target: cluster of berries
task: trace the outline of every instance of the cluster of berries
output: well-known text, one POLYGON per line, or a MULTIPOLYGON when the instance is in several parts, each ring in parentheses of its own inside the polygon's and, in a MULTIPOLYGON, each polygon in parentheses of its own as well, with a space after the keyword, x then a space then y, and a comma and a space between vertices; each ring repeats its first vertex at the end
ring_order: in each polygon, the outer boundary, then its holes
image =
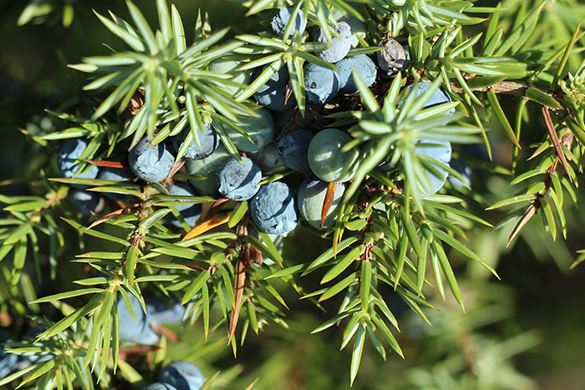
MULTIPOLYGON (((59 151, 58 165, 64 177, 91 178, 119 181, 134 180, 134 176, 147 182, 166 182, 176 163, 174 152, 182 150, 189 182, 176 182, 167 185, 170 195, 189 196, 202 195, 225 198, 236 201, 249 201, 250 216, 258 230, 275 235, 285 234, 297 228, 299 214, 311 225, 318 228, 326 228, 334 224, 337 206, 343 195, 346 183, 352 179, 360 157, 359 146, 343 152, 343 147, 354 139, 344 130, 332 128, 318 129, 296 123, 296 101, 291 91, 288 70, 284 66, 252 96, 261 107, 256 109, 254 117, 243 117, 237 124, 248 136, 227 127, 223 129, 242 156, 238 162, 221 143, 216 129, 210 123, 194 131, 188 127, 179 134, 155 145, 151 144, 152 139, 144 137, 128 154, 128 168, 101 168, 90 166, 79 172, 77 163, 82 154, 88 159, 87 142, 80 139, 69 140, 59 151), (300 173, 302 181, 300 185, 293 178, 261 184, 264 173, 281 165, 300 173), (327 195, 328 207, 323 207, 327 195)), ((357 90, 352 71, 356 71, 369 87, 374 84, 380 74, 393 74, 403 68, 407 59, 404 48, 393 39, 386 39, 380 42, 381 50, 376 53, 377 65, 367 54, 351 55, 350 48, 357 43, 358 35, 365 36, 365 25, 357 19, 341 18, 336 27, 337 34, 329 41, 324 31, 318 27, 313 37, 315 41, 331 44, 327 50, 315 53, 319 58, 336 66, 337 72, 310 62, 304 65, 305 94, 310 108, 316 110, 333 100, 339 94, 355 94, 357 90)), ((451 159, 451 146, 449 142, 419 140, 415 146, 415 153, 429 157, 447 166, 451 159)), ((73 194, 72 201, 84 215, 99 211, 103 201, 98 194, 77 189, 73 194)), ((240 83, 249 82, 254 75, 248 71, 235 73, 242 63, 228 58, 221 58, 211 62, 209 70, 233 73, 240 83)), ((274 17, 270 25, 277 34, 283 35, 291 18, 292 8, 283 6, 274 17)), ((190 227, 196 224, 201 215, 201 205, 197 204, 175 206, 190 227)), ((449 173, 439 167, 432 172, 427 171, 434 193, 441 189, 449 173)), ((424 108, 451 102, 449 95, 439 88, 424 108)), ((293 25, 293 29, 303 34, 308 21, 298 12, 293 25)), ((421 95, 431 84, 422 81, 417 84, 416 96, 421 95)), ((391 165, 387 161, 376 168, 382 171, 392 169, 391 165)), ((107 194, 112 200, 123 200, 123 195, 107 194)), ((240 91, 231 86, 227 86, 234 95, 240 91)), ((174 219, 171 224, 180 227, 180 222, 174 219)))
MULTIPOLYGON (((353 79, 352 71, 354 68, 369 87, 376 81, 377 73, 377 66, 366 54, 348 55, 353 45, 357 44, 357 37, 352 32, 352 24, 361 31, 365 32, 365 25, 357 19, 342 19, 335 28, 337 35, 329 41, 325 32, 319 27, 314 37, 315 42, 330 44, 327 50, 315 53, 318 58, 335 65, 338 71, 323 67, 311 62, 306 62, 303 69, 305 94, 309 104, 315 106, 323 105, 332 101, 338 93, 357 93, 357 88, 353 79)), ((282 112, 293 109, 298 102, 288 93, 289 77, 286 66, 274 74, 271 79, 254 94, 257 103, 273 111, 282 112)), ((282 7, 272 20, 271 26, 278 35, 282 36, 291 17, 292 7, 282 7)), ((294 24, 294 29, 300 33, 304 32, 307 22, 302 15, 298 14, 294 24)))

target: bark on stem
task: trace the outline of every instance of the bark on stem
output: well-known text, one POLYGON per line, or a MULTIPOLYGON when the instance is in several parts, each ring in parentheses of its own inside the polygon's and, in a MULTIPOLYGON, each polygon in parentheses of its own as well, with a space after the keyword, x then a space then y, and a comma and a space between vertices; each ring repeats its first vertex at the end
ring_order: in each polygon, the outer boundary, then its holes
MULTIPOLYGON (((525 92, 529 87, 527 85, 515 82, 509 81, 503 81, 496 84, 489 86, 485 87, 473 88, 469 87, 473 91, 486 92, 490 90, 494 90, 498 94, 506 94, 511 95, 524 96, 525 92)), ((458 81, 455 80, 451 82, 451 86, 454 92, 459 93, 463 93, 465 92, 461 85, 458 81)))

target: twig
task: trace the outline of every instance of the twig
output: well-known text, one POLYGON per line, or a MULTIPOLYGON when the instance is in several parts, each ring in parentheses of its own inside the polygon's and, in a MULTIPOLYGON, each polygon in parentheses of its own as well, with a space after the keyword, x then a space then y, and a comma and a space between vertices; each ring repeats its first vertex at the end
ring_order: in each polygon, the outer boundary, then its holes
MULTIPOLYGON (((524 96, 525 92, 530 86, 523 84, 510 81, 502 81, 490 86, 474 88, 470 87, 471 91, 487 92, 490 90, 494 90, 498 94, 503 94, 520 96, 524 96)), ((458 81, 455 80, 451 82, 451 87, 455 93, 463 93, 465 92, 461 85, 458 81)))

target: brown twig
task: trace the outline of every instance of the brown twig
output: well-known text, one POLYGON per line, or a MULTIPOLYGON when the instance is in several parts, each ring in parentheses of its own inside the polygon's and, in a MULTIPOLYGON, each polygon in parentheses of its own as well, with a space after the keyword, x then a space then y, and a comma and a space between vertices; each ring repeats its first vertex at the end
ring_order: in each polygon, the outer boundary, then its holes
MULTIPOLYGON (((524 96, 525 93, 529 86, 519 83, 508 81, 503 81, 490 86, 474 88, 470 87, 472 91, 484 92, 488 92, 490 90, 494 90, 498 94, 504 94, 511 95, 524 96)), ((452 90, 457 93, 464 93, 465 91, 461 85, 458 81, 452 81, 451 86, 452 90)))
POLYGON ((548 107, 542 105, 542 111, 543 117, 547 130, 552 141, 554 146, 557 157, 560 161, 568 176, 570 181, 572 181, 572 178, 570 174, 570 170, 564 153, 553 123, 550 115, 548 107))
POLYGON ((235 333, 239 317, 244 290, 247 278, 246 268, 251 267, 250 246, 248 243, 243 243, 241 254, 237 261, 236 266, 234 289, 234 305, 231 312, 230 317, 228 345, 230 343, 235 333))
MULTIPOLYGON (((547 170, 544 180, 545 187, 544 192, 546 194, 552 186, 552 174, 555 173, 559 162, 560 162, 571 181, 572 179, 566 157, 562 149, 563 146, 569 149, 574 139, 573 133, 568 133, 559 139, 547 106, 543 106, 542 111, 543 119, 551 140, 553 144, 557 158, 547 170)), ((542 199, 545 194, 536 193, 535 198, 525 210, 523 216, 516 225, 509 238, 507 245, 508 247, 519 233, 524 226, 538 211, 542 206, 542 199)))

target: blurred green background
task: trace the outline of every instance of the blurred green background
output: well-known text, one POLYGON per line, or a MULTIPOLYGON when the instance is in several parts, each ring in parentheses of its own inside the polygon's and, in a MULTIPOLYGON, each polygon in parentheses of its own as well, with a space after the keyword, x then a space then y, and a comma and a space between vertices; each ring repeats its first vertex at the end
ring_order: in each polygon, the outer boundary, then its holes
MULTIPOLYGON (((585 390, 585 266, 569 269, 575 251, 585 247, 582 210, 576 210, 568 224, 569 241, 553 243, 542 229, 542 224, 532 224, 510 250, 503 250, 510 229, 470 232, 470 241, 490 263, 496 264, 501 282, 454 255, 454 267, 460 274, 467 312, 463 314, 453 301, 443 302, 439 296, 430 299, 441 311, 428 313, 432 327, 402 306, 397 298, 395 311, 405 311, 400 318, 402 332, 399 340, 405 352, 404 360, 392 353, 385 363, 368 345, 354 389, 548 389, 585 390)), ((100 23, 91 10, 104 14, 109 10, 123 17, 127 17, 126 5, 121 1, 75 1, 75 17, 70 27, 64 28, 57 19, 17 27, 17 20, 28 1, 0 0, 0 182, 0 193, 26 194, 30 189, 27 185, 12 180, 27 177, 45 160, 38 155, 44 151, 18 131, 52 125, 45 120, 44 108, 56 109, 69 99, 78 99, 83 78, 65 65, 81 62, 82 57, 109 53, 108 46, 120 48, 121 43, 100 23)), ((294 291, 287 291, 285 297, 291 308, 287 314, 290 330, 271 325, 257 336, 251 334, 235 359, 220 337, 205 347, 198 328, 180 333, 185 343, 171 343, 169 357, 194 359, 208 376, 221 369, 223 373, 217 387, 243 389, 256 378, 261 377, 254 389, 349 389, 350 350, 339 351, 342 331, 334 328, 317 335, 310 335, 311 330, 331 317, 333 313, 320 311, 311 302, 300 300, 294 291)), ((186 31, 192 31, 198 9, 208 12, 213 29, 230 27, 233 34, 258 29, 258 18, 244 19, 244 8, 224 0, 202 1, 184 0, 174 2, 184 18, 186 31)), ((314 258, 329 244, 300 231, 285 243, 285 257, 299 263, 314 258)), ((137 0, 137 4, 152 23, 157 25, 153 0, 137 0)), ((506 177, 485 183, 494 192, 506 186, 506 177)), ((307 287, 316 280, 316 276, 299 282, 307 287)), ((75 265, 63 266, 63 272, 75 272, 75 265)), ((335 310, 337 302, 329 302, 324 309, 335 310)), ((143 360, 137 364, 138 370, 147 366, 143 360)))

